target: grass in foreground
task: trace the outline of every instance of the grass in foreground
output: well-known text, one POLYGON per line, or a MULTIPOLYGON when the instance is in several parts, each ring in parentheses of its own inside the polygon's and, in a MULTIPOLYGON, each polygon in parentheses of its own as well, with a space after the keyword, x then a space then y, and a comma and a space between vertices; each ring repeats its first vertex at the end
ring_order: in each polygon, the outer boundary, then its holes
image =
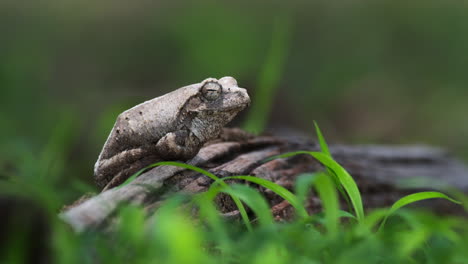
MULTIPOLYGON (((359 189, 351 176, 334 160, 320 131, 316 126, 322 152, 301 151, 283 154, 272 158, 283 158, 295 155, 311 155, 326 167, 325 171, 312 174, 305 174, 298 177, 294 192, 266 180, 246 175, 234 176, 221 179, 207 171, 185 164, 173 162, 159 162, 152 166, 173 165, 195 170, 211 178, 215 181, 207 192, 191 196, 177 195, 167 201, 148 222, 144 210, 133 206, 123 206, 118 214, 114 233, 89 232, 76 235, 52 213, 47 216, 51 245, 49 259, 57 263, 466 263, 468 259, 468 224, 466 219, 452 216, 441 217, 425 211, 401 208, 411 203, 426 199, 441 198, 455 203, 459 202, 439 192, 420 192, 403 197, 392 206, 365 213, 359 189), (243 185, 227 185, 224 180, 237 179, 255 183, 271 190, 286 200, 295 208, 296 218, 290 222, 274 222, 269 206, 261 194, 253 188, 243 185), (226 193, 235 200, 242 217, 241 221, 228 221, 221 217, 212 200, 220 193, 226 193), (305 208, 304 203, 311 187, 322 201, 322 213, 309 215, 305 208), (350 211, 344 211, 339 206, 339 195, 349 202, 350 211), (195 219, 188 208, 199 208, 199 216, 195 219), (252 213, 248 214, 247 206, 252 213)), ((26 263, 25 248, 38 238, 47 242, 47 238, 22 237, 16 232, 2 253, 5 263, 26 263)))

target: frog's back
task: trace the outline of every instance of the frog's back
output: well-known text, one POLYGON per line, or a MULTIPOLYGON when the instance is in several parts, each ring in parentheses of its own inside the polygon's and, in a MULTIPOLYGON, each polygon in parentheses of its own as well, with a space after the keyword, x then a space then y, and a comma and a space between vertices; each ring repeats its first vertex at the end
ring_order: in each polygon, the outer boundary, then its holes
POLYGON ((183 87, 162 96, 149 100, 123 112, 119 115, 113 128, 104 146, 99 159, 107 159, 125 150, 142 147, 148 147, 155 146, 158 140, 168 133, 176 130, 181 124, 180 115, 179 115, 188 99, 194 96, 198 93, 198 84, 183 87))

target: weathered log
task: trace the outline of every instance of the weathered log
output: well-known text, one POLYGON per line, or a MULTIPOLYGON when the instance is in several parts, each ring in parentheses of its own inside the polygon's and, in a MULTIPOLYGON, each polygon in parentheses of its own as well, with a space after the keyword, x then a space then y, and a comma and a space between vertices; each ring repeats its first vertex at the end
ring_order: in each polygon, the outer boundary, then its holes
MULTIPOLYGON (((450 157, 444 150, 425 146, 353 146, 331 145, 330 150, 333 156, 355 179, 361 191, 366 208, 387 206, 402 196, 415 191, 444 189, 451 186, 463 191, 468 192, 468 169, 461 161, 450 157)), ((304 155, 266 161, 269 157, 287 152, 301 150, 318 151, 319 147, 315 142, 304 138, 285 138, 270 136, 253 137, 239 130, 228 130, 217 140, 206 144, 194 158, 187 163, 210 171, 219 177, 238 175, 251 175, 272 181, 289 189, 293 188, 295 177, 302 173, 323 170, 323 166, 310 156, 304 155)), ((169 166, 160 166, 145 172, 128 185, 108 190, 84 201, 71 206, 61 214, 62 218, 78 231, 99 227, 112 215, 121 203, 129 203, 155 208, 167 193, 176 192, 196 193, 205 191, 212 182, 210 178, 190 170, 169 166)), ((279 219, 288 219, 292 211, 288 203, 270 191, 257 186, 262 192, 272 207, 273 214, 279 219)), ((221 198, 216 201, 221 211, 227 215, 236 215, 236 208, 230 200, 221 198)), ((443 203, 432 202, 428 205, 439 211, 462 210, 447 202, 443 203)), ((308 208, 312 213, 318 209, 319 201, 312 196, 308 208)))

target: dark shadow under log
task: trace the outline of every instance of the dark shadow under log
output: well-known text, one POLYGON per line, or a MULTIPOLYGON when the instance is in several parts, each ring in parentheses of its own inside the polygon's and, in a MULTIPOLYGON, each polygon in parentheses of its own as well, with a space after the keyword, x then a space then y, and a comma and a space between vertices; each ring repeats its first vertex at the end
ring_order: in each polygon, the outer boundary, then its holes
MULTIPOLYGON (((384 146, 378 145, 356 146, 331 145, 330 150, 334 159, 347 169, 356 181, 360 189, 365 207, 370 208, 387 206, 407 194, 424 190, 445 190, 452 187, 468 193, 468 169, 462 162, 451 157, 441 149, 423 146, 384 146)), ((300 150, 319 151, 318 145, 309 139, 266 136, 253 137, 233 128, 219 139, 205 145, 195 157, 188 163, 210 171, 219 177, 238 175, 250 175, 270 180, 291 190, 294 185, 294 178, 302 173, 324 170, 322 166, 310 156, 302 155, 264 162, 269 157, 287 152, 300 150)), ((180 192, 193 193, 204 192, 213 181, 202 174, 176 167, 160 166, 145 172, 131 183, 120 188, 111 189, 69 207, 60 216, 78 231, 99 227, 113 214, 120 204, 125 202, 144 206, 153 209, 157 206, 166 193, 180 192)), ((289 219, 292 213, 290 206, 278 196, 257 186, 271 205, 273 213, 277 219, 289 219)), ((432 200, 425 204, 438 212, 451 213, 463 211, 461 207, 445 201, 432 200)), ((230 200, 221 198, 216 200, 221 211, 227 215, 236 215, 236 209, 230 200)), ((311 196, 308 209, 313 214, 319 207, 319 201, 311 196)))

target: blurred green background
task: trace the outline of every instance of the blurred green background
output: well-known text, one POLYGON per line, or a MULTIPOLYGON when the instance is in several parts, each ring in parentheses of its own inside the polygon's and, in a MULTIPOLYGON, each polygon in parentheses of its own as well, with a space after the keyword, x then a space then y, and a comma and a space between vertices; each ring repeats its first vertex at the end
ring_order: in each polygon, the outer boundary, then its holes
MULTIPOLYGON (((241 87, 247 88, 252 98, 252 107, 235 122, 257 132, 264 127, 273 132, 287 128, 313 135, 313 120, 317 120, 330 143, 422 143, 443 146, 463 158, 468 158, 468 124, 467 119, 468 101, 468 26, 467 5, 464 1, 401 0, 361 1, 157 1, 74 1, 70 0, 12 1, 2 0, 0 6, 0 176, 19 175, 36 179, 44 175, 55 180, 57 190, 69 190, 78 180, 91 183, 93 165, 118 113, 136 104, 188 84, 195 83, 209 77, 235 76, 241 87)), ((77 197, 78 191, 67 195, 69 202, 77 197)))

